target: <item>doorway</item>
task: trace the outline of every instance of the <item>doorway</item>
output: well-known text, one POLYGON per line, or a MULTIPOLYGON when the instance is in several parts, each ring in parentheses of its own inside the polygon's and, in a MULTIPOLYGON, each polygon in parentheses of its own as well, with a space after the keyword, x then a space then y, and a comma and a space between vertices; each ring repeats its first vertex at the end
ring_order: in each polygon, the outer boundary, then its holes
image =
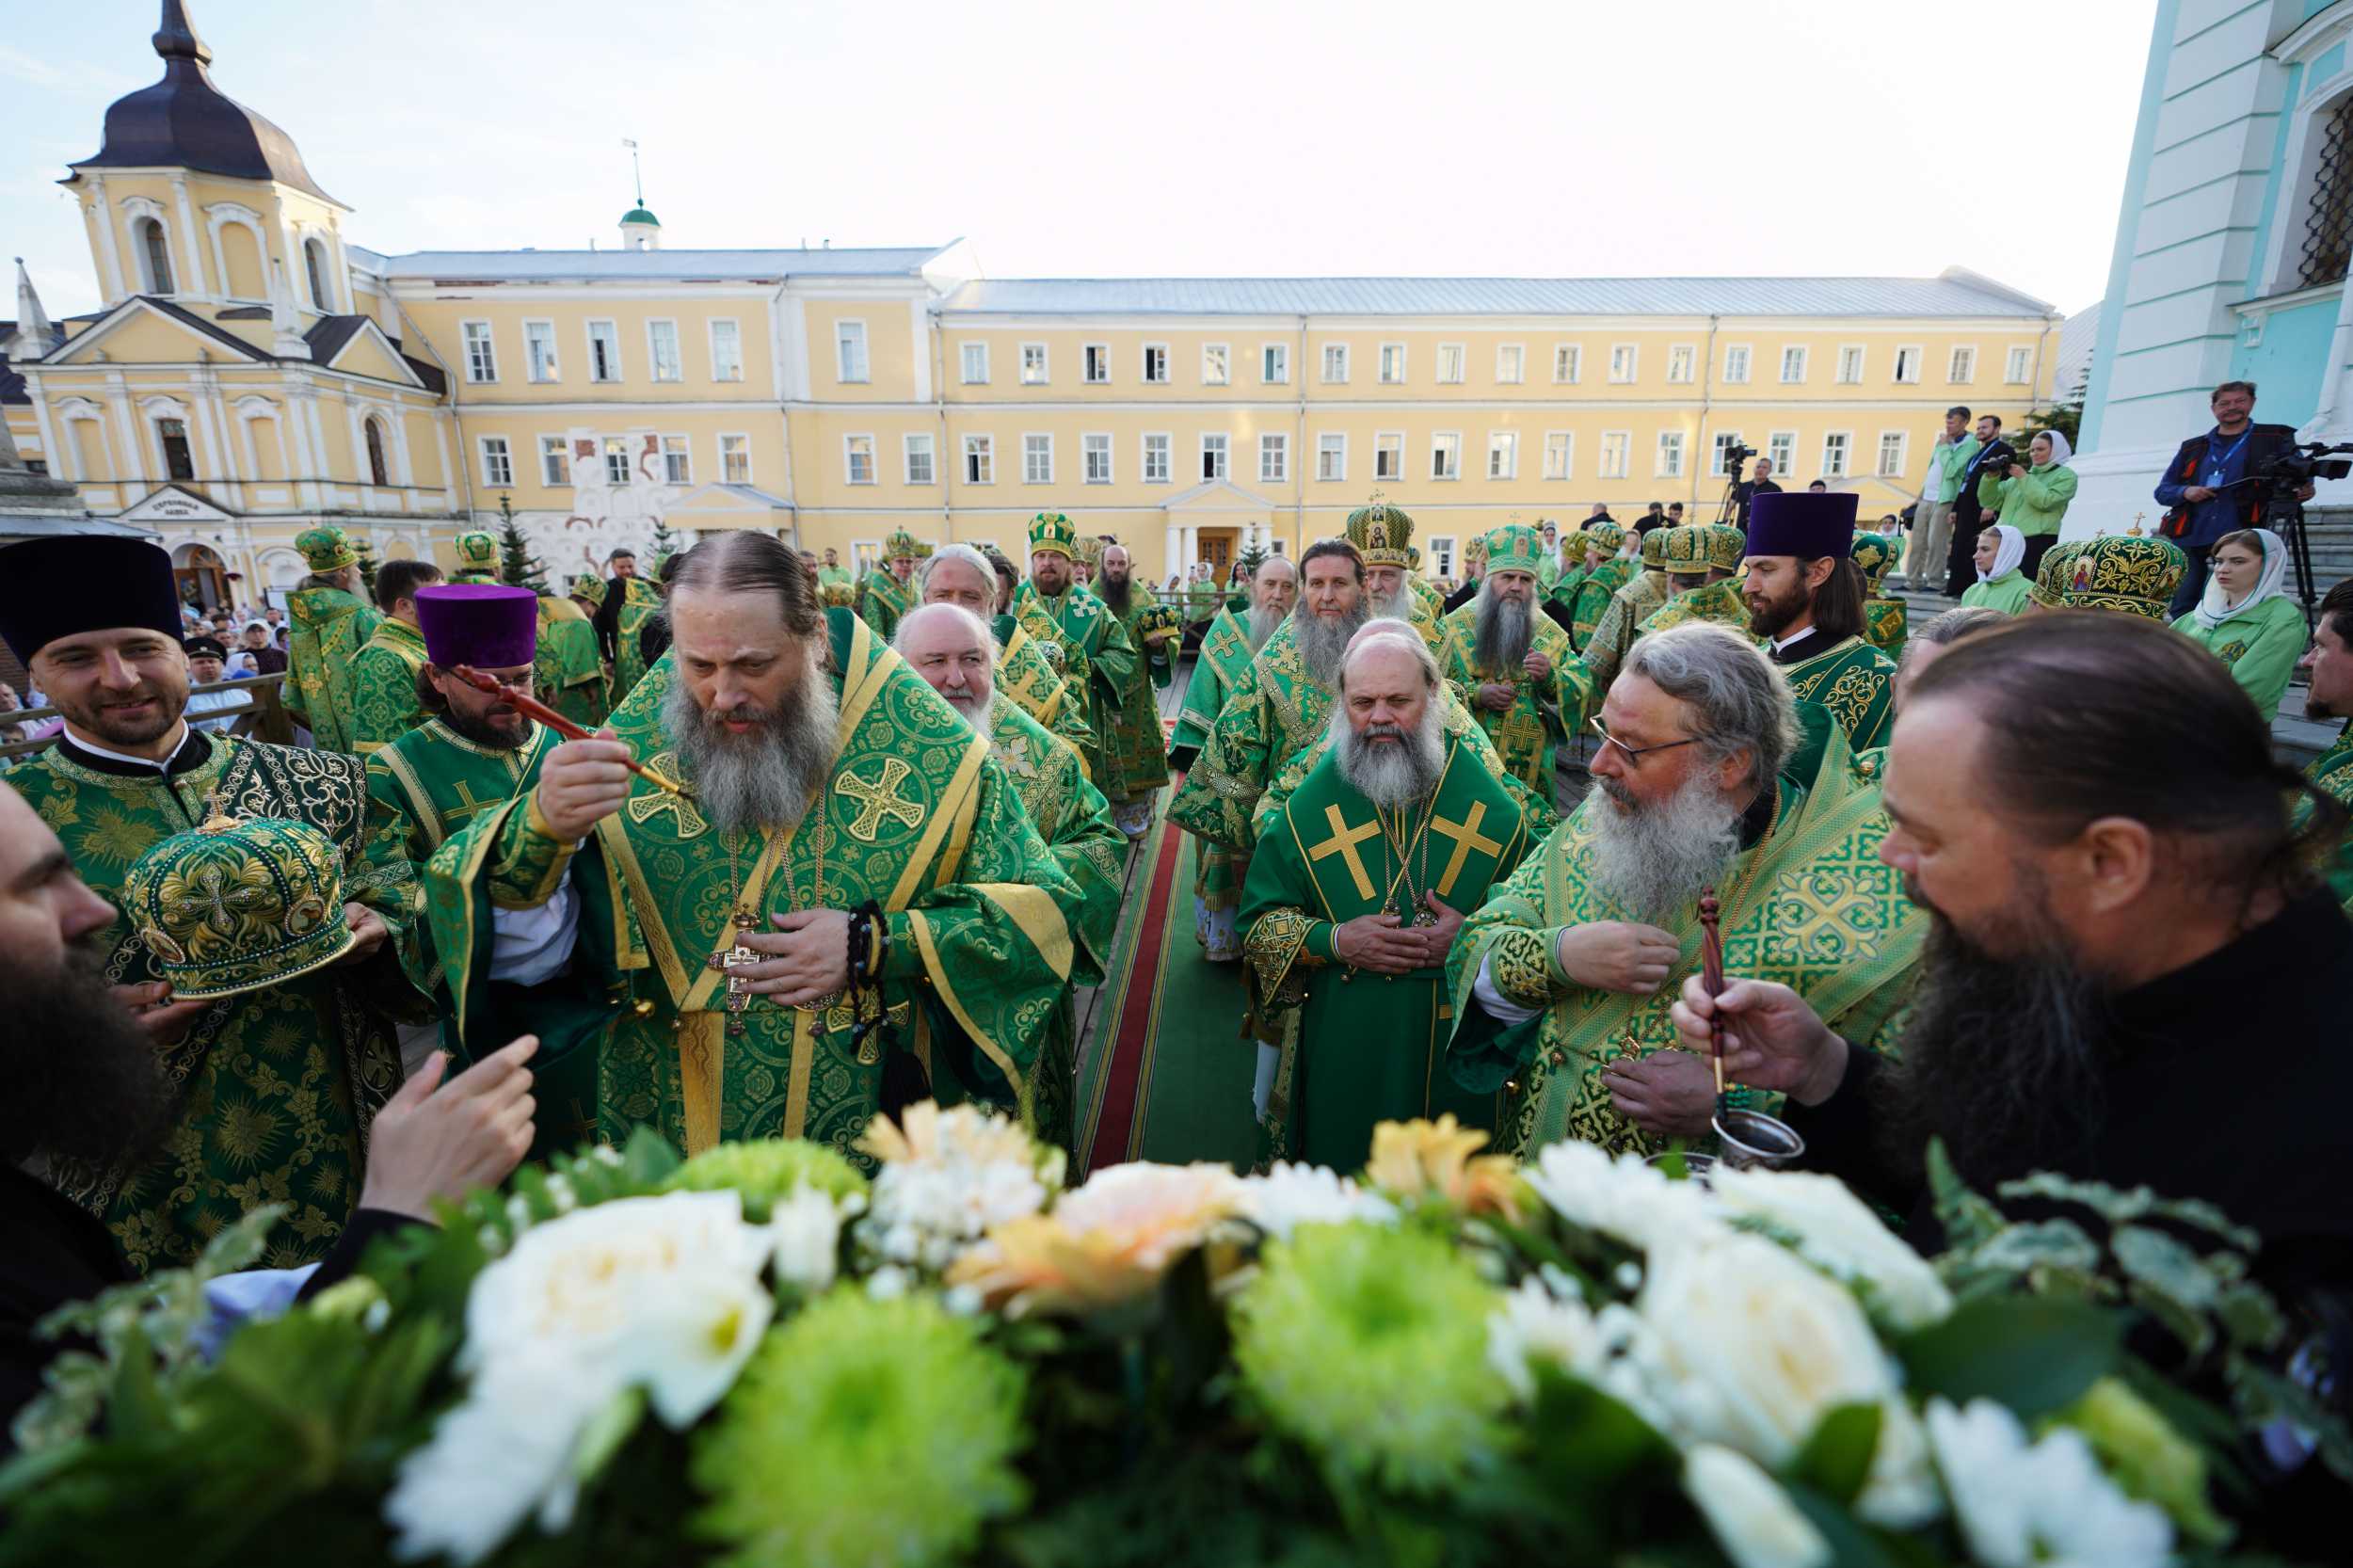
POLYGON ((1209 564, 1213 581, 1224 584, 1238 554, 1240 532, 1238 528, 1205 528, 1198 532, 1199 559, 1209 564))
POLYGON ((174 552, 173 571, 178 594, 183 602, 208 611, 231 606, 231 597, 226 568, 218 555, 210 548, 196 542, 181 545, 174 552))

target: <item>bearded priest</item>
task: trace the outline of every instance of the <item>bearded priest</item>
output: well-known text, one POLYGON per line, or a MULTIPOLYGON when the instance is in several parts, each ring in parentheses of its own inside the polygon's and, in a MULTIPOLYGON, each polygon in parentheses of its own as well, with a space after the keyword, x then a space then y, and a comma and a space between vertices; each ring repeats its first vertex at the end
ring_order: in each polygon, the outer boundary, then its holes
POLYGON ((858 613, 878 636, 888 639, 894 633, 898 620, 913 604, 913 578, 921 543, 904 528, 888 536, 884 547, 885 563, 869 573, 859 591, 858 613))
POLYGON ((1536 531, 1524 525, 1511 523, 1487 535, 1486 572, 1477 598, 1447 616, 1442 671, 1467 695, 1469 705, 1512 775, 1542 801, 1554 799, 1554 746, 1581 720, 1593 687, 1584 665, 1570 647, 1567 633, 1537 609, 1541 548, 1536 531))
POLYGON ((1120 721, 1122 686, 1134 676, 1138 656, 1126 630, 1094 592, 1077 582, 1074 567, 1080 541, 1069 518, 1057 511, 1035 516, 1030 527, 1031 576, 1016 591, 1013 613, 1017 624, 1053 651, 1064 679, 1080 703, 1094 742, 1087 755, 1090 778, 1109 792, 1122 776, 1115 730, 1120 721))
MULTIPOLYGON (((1251 581, 1252 604, 1243 614, 1220 604, 1200 644, 1197 658, 1171 740, 1170 765, 1180 774, 1191 771, 1227 697, 1244 682, 1256 656, 1290 614, 1297 596, 1297 570, 1285 556, 1268 554, 1251 581)), ((1210 962, 1231 963, 1241 955, 1235 921, 1247 856, 1211 840, 1197 838, 1194 890, 1196 938, 1210 962)))
POLYGON ((958 606, 990 622, 996 652, 991 680, 996 694, 1017 704, 1029 716, 1072 747, 1085 777, 1085 754, 1093 745, 1093 734, 1074 696, 1034 639, 1011 617, 994 615, 998 581, 991 561, 971 544, 952 543, 943 546, 921 566, 915 582, 921 604, 947 603, 958 606))
POLYGON ((1441 657, 1446 635, 1440 619, 1413 589, 1412 565, 1418 556, 1411 543, 1415 524, 1409 514, 1378 500, 1351 513, 1345 522, 1345 536, 1365 561, 1368 618, 1406 620, 1423 639, 1434 657, 1441 657))
POLYGON ((357 752, 355 656, 371 639, 383 616, 365 597, 372 585, 360 582, 358 552, 341 527, 324 524, 298 534, 295 544, 310 569, 289 600, 288 664, 280 697, 291 718, 311 731, 312 744, 321 751, 357 752))
POLYGON ((1418 636, 1392 620, 1375 624, 1344 656, 1323 759, 1263 825, 1244 891, 1241 925, 1261 1024, 1297 1009, 1300 1027, 1287 1030, 1264 1115, 1270 1156, 1353 1170, 1367 1160, 1376 1123, 1454 1112, 1466 1126, 1493 1131, 1501 1101, 1497 1088, 1466 1092, 1452 1080, 1443 1061, 1453 1011, 1443 984, 1445 956, 1465 918, 1520 860, 1531 841, 1519 806, 1479 750, 1447 732, 1439 666, 1418 636))
POLYGON ((600 1061, 600 1131, 612 1142, 646 1123, 692 1152, 732 1138, 805 1137, 849 1151, 877 1112, 933 1095, 1020 1103, 1057 998, 1070 981, 1076 941, 1064 913, 1080 895, 1035 830, 984 736, 976 734, 854 614, 819 608, 816 583, 792 550, 765 534, 721 532, 685 554, 670 585, 673 644, 600 736, 556 747, 532 793, 481 814, 436 854, 427 872, 428 916, 454 988, 496 984, 519 965, 563 962, 580 943, 603 979, 633 978, 638 999, 614 1019, 600 1061), (569 871, 576 885, 600 885, 627 920, 533 930, 512 917, 546 904, 569 871))
POLYGON ((1104 712, 1111 729, 1103 741, 1114 771, 1100 785, 1112 805, 1122 831, 1132 840, 1142 836, 1149 824, 1158 795, 1170 776, 1156 692, 1171 683, 1179 628, 1174 614, 1153 615, 1160 603, 1149 585, 1133 581, 1131 552, 1113 540, 1103 544, 1093 590, 1136 650, 1128 673, 1117 682, 1116 703, 1104 712))
POLYGON ((1764 641, 1797 698, 1828 708, 1856 753, 1884 746, 1893 719, 1892 684, 1897 665, 1865 638, 1865 580, 1852 556, 1858 499, 1852 492, 1777 492, 1754 497, 1746 546, 1748 574, 1741 587, 1753 632, 1764 641))
MULTIPOLYGON (((1669 580, 1664 570, 1667 529, 1659 526, 1638 536, 1638 560, 1627 564, 1633 568, 1623 585, 1609 592, 1589 636, 1583 640, 1580 653, 1598 695, 1609 689, 1645 619, 1664 606, 1670 595, 1669 580)), ((1590 605, 1589 598, 1609 574, 1605 570, 1591 575, 1581 592, 1574 619, 1581 625, 1590 605)))
POLYGON ((1902 1002, 1927 925, 1877 850, 1889 830, 1876 783, 1860 776, 1828 714, 1791 699, 1786 685, 1750 640, 1726 627, 1700 622, 1653 633, 1637 642, 1601 709, 1606 740, 1591 764, 1595 787, 1567 822, 1465 923, 1448 961, 1456 1017, 1449 1062, 1457 1082, 1474 1093, 1507 1096, 1500 1146, 1523 1156, 1565 1138, 1639 1153, 1708 1136, 1714 1102, 1712 1072, 1699 1058, 1678 1050, 1670 1005, 1681 978, 1700 966, 1699 896, 1717 892, 1727 972, 1779 981, 1793 987, 1850 1038, 1870 1041, 1902 1002))
MULTIPOLYGON (((1070 878, 1080 897, 1063 911, 1077 942, 1070 978, 1072 986, 1100 984, 1120 912, 1126 841, 1104 797, 1084 776, 1075 748, 1044 729, 1016 704, 999 697, 993 687, 994 644, 986 623, 969 610, 949 603, 926 603, 903 617, 894 645, 900 654, 973 730, 989 738, 991 755, 1016 789, 1036 830, 1070 878)), ((1075 1154, 1076 1017, 1072 989, 1065 987, 1033 1064, 1029 1084, 1039 1136, 1075 1154)))

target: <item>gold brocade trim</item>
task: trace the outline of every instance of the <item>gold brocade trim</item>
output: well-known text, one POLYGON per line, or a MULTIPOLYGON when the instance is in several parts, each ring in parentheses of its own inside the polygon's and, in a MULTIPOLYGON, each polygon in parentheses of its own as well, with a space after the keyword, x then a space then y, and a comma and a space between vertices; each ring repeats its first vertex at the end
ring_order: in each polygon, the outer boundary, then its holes
POLYGON ((395 747, 384 746, 375 754, 375 760, 381 762, 408 796, 413 812, 425 832, 429 849, 438 849, 447 837, 446 828, 422 780, 403 753, 395 747))
POLYGON ((795 1009, 792 1011, 792 1041, 788 1076, 788 1098, 783 1121, 777 1135, 787 1139, 798 1139, 805 1132, 816 1045, 814 1017, 810 1013, 795 1009))
POLYGON ((598 822, 595 831, 605 848, 608 864, 615 867, 632 903, 636 906, 650 957, 662 976, 674 1007, 683 1007, 690 983, 648 879, 624 829, 616 817, 609 816, 598 822))
POLYGON ((1280 906, 1262 913, 1243 938, 1243 957, 1258 979, 1262 1004, 1272 1002, 1277 996, 1295 963, 1299 961, 1315 919, 1296 906, 1280 906))
POLYGON ((721 1013, 681 1013, 676 1021, 680 1062, 680 1096, 685 1151, 690 1157, 715 1145, 719 1140, 721 1105, 724 1096, 725 1020, 721 1013))
POLYGON ((1003 907, 1022 934, 1044 957, 1057 979, 1067 979, 1075 950, 1074 943, 1060 907, 1044 889, 1025 884, 971 884, 968 890, 1003 907))
POLYGON ((928 920, 920 911, 913 911, 908 914, 909 929, 916 941, 935 990, 950 1009, 969 1039, 1001 1072, 1009 1085, 1019 1092, 1026 1080, 1001 1047, 984 1031, 964 1006, 943 967, 928 920))
POLYGON ((988 738, 975 731, 958 766, 940 798, 956 803, 951 811, 934 811, 931 823, 910 856, 885 906, 891 911, 904 910, 920 890, 926 871, 932 867, 942 839, 952 830, 954 842, 947 861, 941 867, 940 883, 952 881, 954 868, 960 865, 977 807, 979 772, 990 747, 988 738))
POLYGON ((1498 932, 1489 947, 1490 975, 1500 993, 1523 1006, 1543 1007, 1551 1003, 1551 955, 1543 935, 1525 927, 1508 927, 1498 932))

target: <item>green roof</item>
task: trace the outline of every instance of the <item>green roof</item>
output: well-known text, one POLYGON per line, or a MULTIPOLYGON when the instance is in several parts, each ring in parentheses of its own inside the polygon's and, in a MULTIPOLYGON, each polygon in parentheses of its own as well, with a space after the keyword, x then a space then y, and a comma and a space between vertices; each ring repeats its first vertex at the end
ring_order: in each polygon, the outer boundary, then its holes
POLYGON ((620 221, 623 225, 641 222, 660 228, 659 219, 648 209, 638 206, 626 213, 620 221))

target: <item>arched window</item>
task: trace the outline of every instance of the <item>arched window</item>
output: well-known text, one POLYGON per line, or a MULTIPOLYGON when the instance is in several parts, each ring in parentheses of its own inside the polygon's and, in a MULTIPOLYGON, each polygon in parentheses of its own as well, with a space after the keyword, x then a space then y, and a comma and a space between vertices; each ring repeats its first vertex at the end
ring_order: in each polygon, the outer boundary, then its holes
POLYGON ((305 240, 303 247, 304 259, 312 303, 321 312, 332 312, 336 307, 335 298, 328 290, 326 283, 328 268, 326 248, 318 239, 305 240))
POLYGON ((175 293, 166 231, 159 219, 142 218, 137 225, 137 232, 146 266, 149 292, 161 295, 175 293))
POLYGON ((364 439, 372 483, 378 487, 386 487, 389 483, 382 428, 380 422, 372 417, 363 422, 364 439))

